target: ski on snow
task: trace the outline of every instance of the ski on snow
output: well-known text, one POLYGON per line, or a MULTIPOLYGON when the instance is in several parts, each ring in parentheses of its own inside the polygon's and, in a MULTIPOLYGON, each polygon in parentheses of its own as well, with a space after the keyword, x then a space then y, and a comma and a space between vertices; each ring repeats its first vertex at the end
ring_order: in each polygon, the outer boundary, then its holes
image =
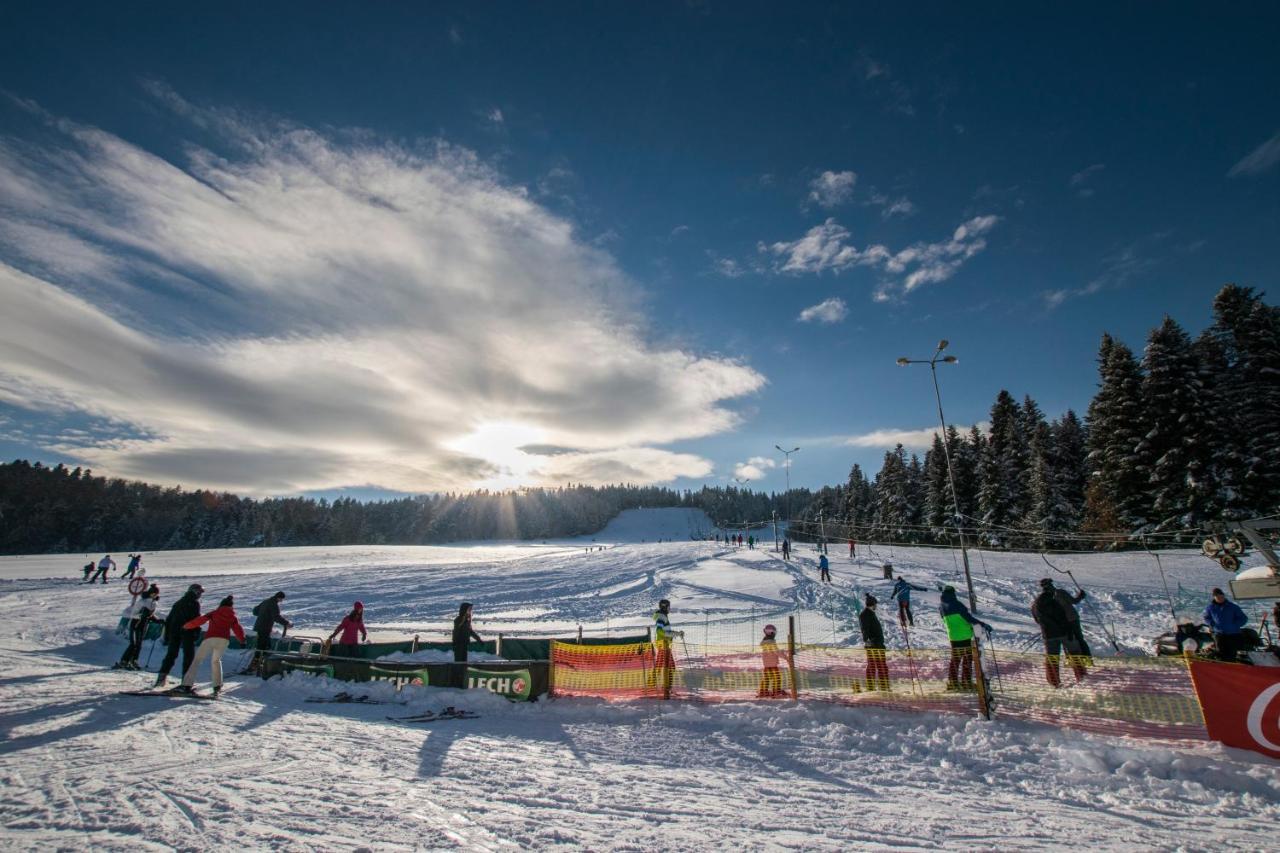
POLYGON ((342 692, 331 698, 323 697, 312 697, 304 700, 309 703, 344 703, 367 704, 400 704, 370 698, 368 695, 355 696, 346 692, 342 692))
POLYGON ((432 722, 440 720, 459 719, 475 719, 481 715, 471 711, 460 710, 450 706, 437 713, 433 712, 404 716, 387 716, 388 720, 408 722, 432 722))
POLYGON ((219 695, 199 693, 190 693, 169 691, 165 690, 159 691, 147 691, 119 691, 118 695, 133 696, 159 697, 175 699, 192 699, 213 701, 221 699, 219 695))

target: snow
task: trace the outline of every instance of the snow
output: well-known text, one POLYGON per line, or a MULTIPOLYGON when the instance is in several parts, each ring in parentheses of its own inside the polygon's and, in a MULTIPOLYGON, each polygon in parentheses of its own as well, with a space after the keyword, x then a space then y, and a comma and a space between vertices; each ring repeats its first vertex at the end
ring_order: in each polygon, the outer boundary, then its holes
MULTIPOLYGON (((154 676, 108 670, 125 645, 112 631, 127 596, 122 583, 90 587, 74 583, 85 558, 38 556, 0 560, 0 718, 0 845, 7 849, 242 848, 316 849, 467 848, 669 849, 1043 848, 1270 848, 1280 810, 1280 778, 1275 761, 1214 743, 1155 741, 1086 734, 1026 722, 788 701, 710 704, 568 699, 516 704, 483 692, 359 685, 354 692, 397 704, 308 704, 353 686, 295 672, 281 682, 234 678, 219 703, 127 697, 117 691, 146 686, 154 676), (481 718, 417 724, 385 719, 450 705, 477 711, 481 718)), ((657 598, 672 598, 674 622, 690 635, 752 641, 762 621, 797 612, 806 642, 855 642, 857 602, 867 590, 887 601, 884 560, 930 592, 916 593, 917 645, 940 645, 936 584, 964 585, 955 553, 934 548, 831 550, 834 586, 819 585, 813 546, 799 546, 792 564, 783 563, 767 544, 755 551, 690 540, 690 525, 711 524, 684 511, 639 510, 624 514, 597 536, 549 544, 483 543, 441 548, 318 548, 150 553, 143 560, 166 608, 194 577, 206 587, 205 605, 234 592, 240 614, 279 588, 289 592, 284 609, 299 635, 327 635, 355 599, 364 600, 375 639, 442 639, 460 600, 474 601, 480 635, 625 634, 643 630, 657 598)), ((1085 626, 1098 650, 1108 645, 1096 624, 1104 623, 1127 652, 1149 653, 1151 638, 1169 628, 1169 604, 1153 558, 1140 554, 1051 556, 1091 593, 1085 626)), ((1040 576, 1059 576, 1034 555, 970 552, 979 605, 1001 651, 1033 646, 1036 635, 1026 610, 1040 576)), ((1160 555, 1172 591, 1188 609, 1226 578, 1216 564, 1188 550, 1160 555)), ((226 670, 237 672, 242 653, 232 653, 226 670)))

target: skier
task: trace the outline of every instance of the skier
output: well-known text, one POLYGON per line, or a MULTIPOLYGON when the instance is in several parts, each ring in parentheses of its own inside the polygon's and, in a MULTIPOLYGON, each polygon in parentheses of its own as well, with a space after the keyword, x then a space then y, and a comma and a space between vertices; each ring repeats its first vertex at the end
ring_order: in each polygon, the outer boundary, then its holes
POLYGON ((822 553, 819 557, 820 581, 830 583, 831 579, 829 568, 829 562, 827 556, 822 553))
POLYGON ((787 696, 782 687, 781 673, 779 665, 780 656, 776 640, 776 626, 769 624, 763 628, 763 637, 760 643, 763 671, 757 698, 775 698, 787 696))
POLYGON ((1243 638, 1241 630, 1248 624, 1248 618, 1240 607, 1226 598, 1222 589, 1215 587, 1212 591, 1212 602, 1203 610, 1202 619, 1214 634, 1215 653, 1219 660, 1237 662, 1240 654, 1244 647, 1243 638))
POLYGON ((330 644, 341 632, 341 640, 334 650, 337 655, 345 657, 358 657, 357 638, 358 633, 367 642, 368 638, 363 619, 363 605, 361 601, 356 601, 351 612, 345 617, 329 637, 330 644))
POLYGON ((286 631, 293 624, 280 614, 280 604, 287 596, 282 590, 253 607, 255 640, 255 655, 246 673, 255 673, 260 671, 271 645, 271 634, 274 624, 281 624, 286 631))
POLYGON ((121 575, 121 579, 131 578, 135 576, 139 568, 142 554, 130 554, 130 561, 125 572, 121 575))
POLYGON ((1073 595, 1067 590, 1055 587, 1055 599, 1063 609, 1067 618, 1070 638, 1074 641, 1084 662, 1088 665, 1092 665, 1091 650, 1084 637, 1079 613, 1075 606, 1086 598, 1086 592, 1080 588, 1077 595, 1073 595))
POLYGON ((91 583, 90 577, 93 573, 95 568, 95 563, 90 560, 83 568, 83 574, 84 574, 82 583, 91 583))
POLYGON ((453 622, 452 637, 452 644, 455 662, 466 662, 468 658, 468 643, 472 638, 477 642, 483 642, 481 637, 472 629, 473 605, 468 602, 462 602, 459 607, 459 611, 453 622))
POLYGON ((1061 687, 1059 660, 1062 652, 1066 652, 1077 682, 1084 679, 1086 672, 1081 655, 1081 651, 1070 633, 1070 627, 1065 610, 1057 600, 1055 587, 1051 579, 1045 578, 1040 581, 1041 591, 1032 604, 1031 613, 1041 629, 1046 654, 1045 663, 1046 681, 1055 688, 1061 687))
POLYGON ((909 582, 904 577, 899 576, 892 589, 891 598, 896 599, 898 603, 898 616, 900 624, 905 628, 909 625, 914 628, 913 614, 911 608, 910 595, 912 590, 919 591, 927 591, 925 587, 915 585, 909 582))
POLYGON ((883 571, 883 578, 886 580, 893 580, 893 566, 891 562, 885 562, 882 567, 883 571))
POLYGON ((207 622, 209 628, 190 667, 186 670, 181 684, 173 692, 189 694, 194 693, 194 684, 200 666, 206 658, 210 659, 213 693, 216 697, 221 691, 223 681, 221 659, 230 641, 232 632, 243 645, 246 641, 244 632, 235 614, 233 596, 227 595, 216 609, 182 624, 184 629, 198 629, 207 622))
POLYGON ((200 584, 194 583, 188 587, 188 591, 173 604, 165 621, 164 639, 167 649, 154 686, 163 687, 167 682, 168 676, 181 650, 183 658, 183 675, 189 670, 194 659, 199 629, 187 629, 183 627, 187 622, 200 616, 200 597, 204 590, 200 584))
POLYGON ((871 691, 886 691, 890 689, 889 674, 886 660, 885 641, 882 625, 875 611, 878 600, 873 594, 867 593, 865 597, 865 606, 859 614, 859 621, 867 656, 866 671, 866 690, 871 691))
POLYGON ((789 538, 784 538, 782 545, 782 553, 784 561, 789 561, 790 557, 791 549, 789 538))
POLYGON ((656 655, 654 670, 654 678, 661 670, 663 681, 663 698, 669 698, 673 680, 675 664, 671 648, 672 638, 676 636, 683 638, 683 632, 672 630, 670 623, 670 601, 664 598, 658 602, 658 608, 654 613, 654 644, 656 655))
POLYGON ((129 644, 119 662, 114 665, 113 669, 139 669, 138 659, 149 625, 154 619, 159 596, 159 587, 153 583, 149 589, 134 602, 130 613, 129 644))
POLYGON ((974 617, 965 605, 958 600, 954 586, 947 585, 942 590, 940 606, 940 612, 951 646, 947 685, 947 690, 973 690, 974 649, 975 639, 973 625, 980 625, 989 634, 993 631, 990 625, 974 617))
POLYGON ((856 554, 856 541, 852 538, 848 539, 849 549, 849 555, 850 559, 855 558, 856 554))
POLYGON ((109 554, 103 557, 97 564, 97 573, 93 576, 89 582, 92 583, 100 578, 103 585, 107 584, 107 574, 109 570, 116 568, 116 564, 109 554))

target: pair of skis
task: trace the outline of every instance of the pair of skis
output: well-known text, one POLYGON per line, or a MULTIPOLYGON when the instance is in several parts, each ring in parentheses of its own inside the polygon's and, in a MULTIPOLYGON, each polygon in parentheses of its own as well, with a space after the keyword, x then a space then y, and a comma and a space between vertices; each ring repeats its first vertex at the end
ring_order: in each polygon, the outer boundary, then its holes
POLYGON ((371 698, 367 695, 356 696, 344 691, 330 698, 322 697, 314 697, 304 700, 309 703, 330 703, 373 704, 399 704, 371 698))
POLYGON ((475 719, 481 715, 471 711, 462 710, 449 706, 438 712, 429 711, 424 713, 406 716, 387 716, 388 720, 407 722, 417 722, 428 723, 442 720, 465 719, 475 719))
POLYGON ((175 699, 189 699, 215 701, 220 699, 220 695, 211 693, 200 693, 183 691, 176 688, 165 690, 120 691, 118 695, 133 696, 159 697, 175 699))

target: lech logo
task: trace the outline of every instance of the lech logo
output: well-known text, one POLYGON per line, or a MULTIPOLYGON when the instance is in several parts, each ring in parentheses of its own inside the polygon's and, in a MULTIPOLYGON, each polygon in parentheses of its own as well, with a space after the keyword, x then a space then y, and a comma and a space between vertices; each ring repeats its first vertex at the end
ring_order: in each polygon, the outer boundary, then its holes
POLYGON ((497 672, 468 668, 467 673, 467 689, 484 689, 503 695, 512 700, 526 701, 530 698, 531 688, 531 678, 528 670, 497 672))

